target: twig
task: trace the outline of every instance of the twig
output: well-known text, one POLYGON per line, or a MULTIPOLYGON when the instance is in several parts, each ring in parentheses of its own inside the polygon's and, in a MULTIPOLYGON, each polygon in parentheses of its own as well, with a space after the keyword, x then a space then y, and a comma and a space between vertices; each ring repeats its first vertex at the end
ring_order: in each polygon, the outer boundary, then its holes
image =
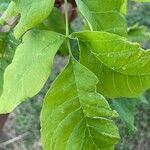
POLYGON ((5 142, 1 143, 0 142, 0 146, 1 148, 13 143, 20 140, 28 135, 30 133, 25 133, 23 134, 18 136, 5 142))

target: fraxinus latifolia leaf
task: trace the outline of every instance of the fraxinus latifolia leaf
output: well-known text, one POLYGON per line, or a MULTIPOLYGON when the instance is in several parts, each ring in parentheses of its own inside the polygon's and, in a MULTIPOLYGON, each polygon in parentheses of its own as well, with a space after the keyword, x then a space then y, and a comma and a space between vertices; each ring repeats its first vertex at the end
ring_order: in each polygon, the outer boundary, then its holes
POLYGON ((97 77, 89 70, 78 62, 73 58, 71 58, 67 66, 64 70, 58 77, 47 94, 45 98, 41 116, 41 128, 42 139, 43 145, 45 150, 78 150, 84 150, 82 149, 91 150, 97 150, 101 149, 105 150, 112 149, 117 142, 119 138, 117 127, 111 119, 117 115, 116 111, 112 111, 107 102, 103 96, 96 92, 96 85, 98 81, 97 77))
POLYGON ((54 32, 43 30, 34 30, 26 33, 23 39, 23 41, 18 47, 15 53, 15 55, 11 65, 8 66, 4 74, 4 79, 3 92, 0 98, 0 112, 2 113, 6 113, 10 112, 18 105, 25 100, 34 96, 39 92, 47 80, 50 74, 53 62, 54 57, 57 51, 65 39, 65 36, 62 35, 54 32))
POLYGON ((105 96, 110 98, 123 97, 136 97, 146 90, 150 87, 150 70, 147 68, 150 64, 150 50, 145 51, 138 45, 140 44, 128 42, 126 38, 110 33, 104 32, 88 32, 84 32, 74 33, 73 32, 72 37, 78 38, 79 42, 79 45, 81 53, 80 60, 82 64, 86 66, 92 71, 96 74, 99 80, 98 86, 98 91, 105 96))
MULTIPOLYGON (((1 14, 0 25, 0 94, 2 93, 0 100, 0 113, 8 113, 12 111, 21 103, 39 93, 50 75, 55 54, 62 55, 66 55, 70 59, 67 65, 54 81, 47 93, 44 100, 41 115, 41 139, 44 150, 114 150, 116 145, 120 138, 118 128, 115 123, 115 119, 119 115, 126 125, 129 131, 134 131, 134 111, 136 104, 132 100, 138 96, 146 90, 150 88, 150 50, 143 50, 140 45, 129 41, 132 37, 149 37, 146 28, 128 28, 126 19, 127 9, 127 0, 17 0, 7 1, 8 8, 3 13, 4 7, 1 5, 5 0, 0 3, 0 8, 1 14), (1 33, 4 27, 8 27, 10 31, 14 30, 14 37, 20 40, 21 44, 15 49, 16 45, 11 47, 7 38, 5 39, 1 33), (87 31, 81 31, 88 24, 87 31), (110 106, 107 97, 113 101, 110 106), (117 112, 111 108, 112 106, 117 112)), ((147 2, 147 0, 138 0, 142 2, 147 2)))
POLYGON ((32 0, 34 1, 28 0, 14 0, 9 4, 12 6, 8 7, 9 11, 7 9, 5 15, 6 16, 8 16, 3 19, 7 18, 14 12, 14 8, 16 13, 16 14, 20 14, 20 18, 19 22, 15 28, 14 30, 14 34, 17 39, 21 37, 24 33, 35 26, 39 24, 46 19, 51 12, 53 8, 54 4, 54 0, 32 0))
POLYGON ((87 21, 91 30, 94 31, 105 31, 118 34, 119 35, 127 37, 127 26, 126 21, 122 13, 123 10, 125 13, 125 5, 122 9, 123 4, 124 6, 125 4, 125 0, 86 0, 76 0, 76 2, 78 6, 79 9, 87 21))

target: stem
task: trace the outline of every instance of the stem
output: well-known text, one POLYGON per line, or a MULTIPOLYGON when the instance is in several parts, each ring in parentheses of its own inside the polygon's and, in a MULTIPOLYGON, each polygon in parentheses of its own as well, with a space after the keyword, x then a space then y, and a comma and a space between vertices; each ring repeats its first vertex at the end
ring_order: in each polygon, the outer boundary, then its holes
MULTIPOLYGON (((69 34, 69 22, 68 9, 68 5, 67 0, 64 0, 65 8, 65 14, 66 28, 66 37, 68 38, 69 34)), ((67 39, 67 43, 70 55, 72 56, 71 48, 70 44, 70 40, 69 39, 67 39)))
POLYGON ((66 35, 68 38, 69 32, 69 25, 68 12, 68 5, 67 0, 64 0, 65 4, 65 13, 66 27, 66 35))

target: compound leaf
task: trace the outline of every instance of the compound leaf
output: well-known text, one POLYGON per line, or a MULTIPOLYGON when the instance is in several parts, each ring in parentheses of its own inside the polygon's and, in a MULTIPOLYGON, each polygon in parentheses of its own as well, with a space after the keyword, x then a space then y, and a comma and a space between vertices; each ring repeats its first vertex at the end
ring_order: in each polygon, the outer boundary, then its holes
POLYGON ((126 38, 121 37, 117 35, 105 32, 82 32, 78 33, 75 33, 71 35, 79 39, 80 48, 81 52, 81 63, 88 67, 92 71, 98 76, 99 80, 98 86, 98 91, 105 96, 110 98, 123 97, 136 97, 146 90, 150 87, 150 68, 149 70, 150 62, 150 50, 146 51, 140 48, 139 44, 135 43, 128 42, 126 38))
POLYGON ((38 30, 34 30, 34 31, 27 32, 23 38, 23 42, 19 45, 17 49, 13 60, 11 65, 8 66, 4 74, 4 84, 3 91, 2 95, 0 99, 0 112, 2 113, 6 113, 10 112, 20 103, 28 98, 30 98, 37 94, 41 89, 47 80, 50 73, 53 62, 53 59, 57 51, 63 42, 65 38, 65 36, 58 34, 54 32, 38 30))
POLYGON ((41 116, 41 124, 42 128, 41 132, 43 145, 45 150, 90 150, 94 149, 97 150, 101 149, 106 150, 112 150, 117 142, 119 138, 118 130, 111 118, 117 116, 116 112, 111 110, 107 101, 101 95, 96 92, 96 85, 98 81, 97 77, 93 73, 78 62, 72 58, 65 69, 59 76, 53 84, 46 97, 44 103, 41 116))
POLYGON ((105 31, 118 34, 122 36, 127 36, 127 26, 125 18, 121 12, 125 13, 125 0, 86 0, 76 0, 77 5, 79 9, 83 15, 86 19, 92 31, 105 31))

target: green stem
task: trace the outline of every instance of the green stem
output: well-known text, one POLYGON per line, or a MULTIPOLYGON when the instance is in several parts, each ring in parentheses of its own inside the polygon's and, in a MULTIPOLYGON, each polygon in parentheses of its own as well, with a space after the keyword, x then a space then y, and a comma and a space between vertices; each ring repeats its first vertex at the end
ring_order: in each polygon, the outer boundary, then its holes
MULTIPOLYGON (((68 9, 68 5, 67 0, 64 0, 65 4, 65 14, 66 28, 66 37, 68 38, 69 34, 69 22, 68 9)), ((67 39, 67 43, 70 55, 72 56, 71 48, 70 44, 70 40, 69 39, 67 39)))
POLYGON ((69 25, 68 12, 68 5, 67 0, 64 0, 65 4, 65 13, 66 27, 66 35, 68 38, 69 32, 69 25))

